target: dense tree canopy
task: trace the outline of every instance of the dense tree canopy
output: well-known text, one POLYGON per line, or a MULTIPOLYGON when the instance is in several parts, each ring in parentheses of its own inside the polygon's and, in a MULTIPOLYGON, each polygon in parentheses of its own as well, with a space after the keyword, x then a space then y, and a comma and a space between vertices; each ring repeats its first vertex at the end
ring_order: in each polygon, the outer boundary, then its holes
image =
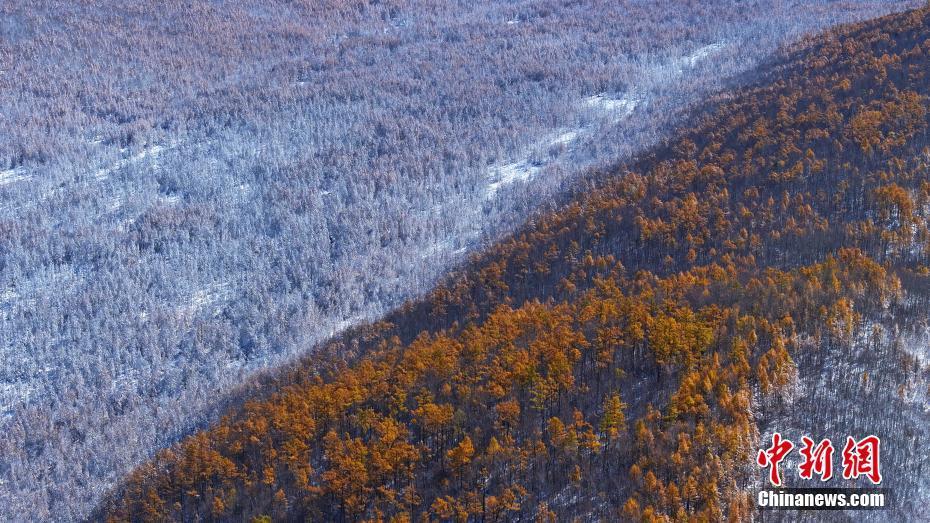
MULTIPOLYGON (((83 519, 104 493, 135 466, 209 422, 260 372, 292 361, 349 326, 376 319, 410 299, 420 298, 469 256, 521 226, 533 209, 556 206, 567 187, 583 171, 624 159, 670 135, 690 107, 730 84, 745 85, 757 65, 783 44, 828 27, 909 8, 920 0, 649 0, 1 0, 0 5, 0 432, 0 518, 83 519)), ((858 127, 867 143, 883 124, 865 117, 858 127)), ((666 218, 646 225, 665 235, 666 218)), ((500 265, 502 280, 512 287, 508 266, 500 265)), ((459 318, 460 307, 450 302, 448 318, 459 318)))
MULTIPOLYGON (((754 509, 747 492, 757 475, 752 465, 760 434, 773 421, 819 420, 825 405, 793 418, 787 406, 802 404, 808 374, 829 378, 842 370, 835 386, 899 402, 903 420, 875 422, 886 415, 869 411, 882 437, 894 442, 887 461, 896 470, 895 489, 914 496, 923 454, 907 456, 917 439, 903 435, 909 398, 920 398, 930 370, 900 344, 927 322, 916 313, 930 305, 930 141, 927 134, 930 87, 930 10, 923 9, 837 30, 799 44, 755 85, 721 96, 676 139, 629 164, 590 177, 562 209, 534 217, 523 229, 475 258, 423 300, 409 303, 377 324, 359 328, 265 383, 267 392, 139 468, 100 510, 100 517, 115 520, 310 518, 316 520, 559 520, 583 514, 612 519, 655 521, 747 521, 754 509), (825 364, 838 355, 849 362, 883 362, 874 376, 825 364)), ((863 409, 835 390, 836 409, 863 409)), ((831 426, 850 427, 839 413, 829 411, 831 426)), ((896 515, 909 514, 903 501, 896 515)))

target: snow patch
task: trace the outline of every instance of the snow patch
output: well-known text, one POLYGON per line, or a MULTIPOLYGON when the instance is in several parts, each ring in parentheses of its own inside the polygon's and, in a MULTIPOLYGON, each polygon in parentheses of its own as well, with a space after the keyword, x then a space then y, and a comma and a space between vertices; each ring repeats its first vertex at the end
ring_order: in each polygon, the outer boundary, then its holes
POLYGON ((215 312, 219 312, 219 305, 231 299, 233 293, 229 282, 217 282, 195 290, 190 296, 187 308, 187 312, 194 313, 210 308, 215 312))
POLYGON ((695 67, 700 62, 723 49, 728 45, 727 42, 719 42, 703 46, 694 51, 690 54, 672 61, 671 65, 675 77, 685 74, 685 69, 690 69, 695 67))
MULTIPOLYGON (((135 154, 117 161, 105 168, 98 170, 93 177, 101 181, 107 179, 112 173, 144 160, 149 159, 156 160, 158 156, 167 150, 173 148, 176 144, 172 144, 167 146, 159 145, 155 145, 145 149, 135 154)), ((127 151, 124 147, 123 152, 127 151)))
POLYGON ((111 381, 111 392, 115 392, 119 390, 132 390, 138 385, 140 378, 140 372, 136 369, 130 369, 121 373, 111 381))
POLYGON ((924 329, 923 333, 917 334, 904 345, 906 350, 917 359, 921 367, 925 367, 930 366, 930 325, 924 329))
POLYGON ((0 171, 0 186, 2 186, 27 179, 30 177, 22 167, 18 167, 16 168, 0 171))
POLYGON ((120 196, 113 196, 104 200, 104 206, 107 212, 114 212, 118 210, 122 207, 123 203, 123 198, 120 196))
MULTIPOLYGON (((492 199, 503 186, 510 185, 518 181, 525 182, 534 177, 545 167, 546 163, 529 156, 522 160, 490 168, 489 178, 494 181, 488 184, 486 191, 486 198, 492 199)), ((551 147, 568 147, 577 140, 585 129, 583 128, 563 130, 552 137, 537 144, 533 149, 545 149, 551 147)))
MULTIPOLYGON (((597 113, 601 123, 616 124, 630 117, 634 111, 648 103, 639 90, 633 89, 626 93, 618 95, 601 93, 581 99, 581 106, 597 113)), ((525 182, 536 176, 549 162, 536 160, 534 156, 526 155, 524 159, 489 168, 489 182, 486 188, 485 197, 490 200, 495 197, 502 187, 513 184, 519 181, 525 182)), ((725 48, 727 42, 718 42, 701 47, 689 54, 645 73, 646 80, 659 79, 671 69, 673 77, 684 75, 685 68, 691 68, 701 61, 725 48)), ((593 125, 560 130, 554 137, 539 141, 531 150, 543 153, 547 147, 571 145, 584 135, 593 132, 593 125)))
POLYGON ((9 288, 0 292, 0 304, 12 303, 19 295, 13 288, 9 288))
POLYGON ((579 136, 579 132, 574 130, 564 132, 555 137, 549 144, 553 146, 560 145, 567 145, 576 140, 579 136))
POLYGON ((181 201, 182 197, 180 194, 174 194, 166 195, 161 198, 161 201, 166 205, 174 205, 181 201))
POLYGON ((528 160, 521 161, 512 163, 497 167, 491 169, 491 178, 495 180, 487 186, 487 190, 486 197, 493 198, 497 193, 501 187, 513 184, 518 181, 525 182, 537 174, 543 167, 528 160))
POLYGON ((432 243, 425 249, 421 252, 421 258, 426 258, 450 251, 454 245, 451 239, 444 239, 432 243))
POLYGON ((368 319, 364 314, 360 314, 349 318, 346 318, 332 325, 330 332, 329 337, 333 337, 337 334, 354 325, 359 325, 368 319))
POLYGON ((616 120, 621 120, 631 115, 641 102, 640 98, 634 91, 617 98, 611 97, 603 93, 588 97, 583 100, 583 106, 605 113, 616 120))
POLYGON ((726 46, 726 42, 718 42, 704 46, 695 51, 690 55, 685 58, 686 63, 691 67, 693 67, 702 60, 720 51, 726 46))
POLYGON ((0 413, 6 417, 11 416, 13 408, 17 405, 28 402, 35 392, 35 387, 23 382, 15 382, 13 383, 0 383, 0 413))

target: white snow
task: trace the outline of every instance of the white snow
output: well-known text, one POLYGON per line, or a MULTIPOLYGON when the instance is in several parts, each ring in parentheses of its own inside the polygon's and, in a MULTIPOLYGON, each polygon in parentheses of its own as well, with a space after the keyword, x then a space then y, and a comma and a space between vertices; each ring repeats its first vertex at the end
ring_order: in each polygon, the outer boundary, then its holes
MULTIPOLYGON (((639 90, 635 88, 626 93, 615 95, 600 93, 582 99, 580 105, 584 108, 595 111, 601 123, 616 124, 630 117, 636 109, 648 104, 648 100, 639 90)), ((488 175, 489 182, 485 194, 486 199, 493 199, 502 187, 513 184, 518 181, 525 182, 537 175, 548 164, 533 160, 532 154, 525 154, 524 159, 490 167, 488 175)), ((703 46, 683 57, 644 70, 644 82, 669 81, 684 74, 686 68, 691 68, 701 61, 725 48, 728 44, 724 41, 703 46)), ((559 130, 554 137, 541 140, 529 149, 534 152, 544 152, 547 147, 560 146, 569 146, 585 135, 594 132, 594 125, 559 130)))
POLYGON ((442 239, 434 242, 421 252, 421 258, 427 258, 441 253, 450 251, 454 245, 451 239, 442 239))
POLYGON ((99 170, 94 175, 97 180, 105 180, 112 173, 148 158, 155 159, 166 150, 175 146, 173 145, 166 146, 158 145, 154 145, 139 152, 134 155, 124 158, 115 162, 109 166, 99 170))
POLYGON ((691 67, 693 67, 700 61, 721 50, 726 46, 726 42, 718 42, 701 47, 685 58, 686 63, 691 67))
POLYGON ((523 160, 518 162, 512 163, 497 167, 491 169, 491 178, 496 180, 488 185, 486 194, 488 198, 493 198, 501 187, 512 184, 517 181, 525 182, 534 176, 541 170, 541 166, 533 164, 528 160, 523 160))
POLYGON ((930 366, 930 325, 924 329, 923 333, 916 335, 905 344, 905 347, 908 352, 918 360, 921 367, 925 367, 930 366))
POLYGON ((29 176, 24 168, 20 167, 0 171, 0 186, 2 186, 29 178, 29 176))
POLYGON ((181 201, 182 197, 180 194, 170 194, 172 195, 163 196, 161 199, 164 204, 168 205, 172 205, 176 204, 181 201))
POLYGON ((329 337, 332 337, 341 332, 354 325, 358 325, 366 321, 370 321, 370 318, 363 314, 359 314, 348 318, 346 318, 333 324, 329 323, 332 327, 330 331, 329 337))
POLYGON ((122 207, 123 203, 123 198, 117 195, 105 199, 104 204, 105 207, 108 212, 114 212, 118 210, 122 207))
POLYGON ((572 130, 570 131, 564 132, 555 137, 550 143, 550 145, 565 145, 569 144, 577 139, 579 135, 579 131, 572 130))
POLYGON ((111 381, 111 391, 124 390, 129 390, 136 387, 139 382, 140 374, 139 370, 135 369, 129 369, 122 372, 111 381))
MULTIPOLYGON (((518 181, 525 182, 532 178, 541 171, 546 164, 535 161, 529 156, 522 160, 490 168, 489 177, 493 181, 487 185, 486 198, 493 198, 501 187, 512 184, 518 181)), ((569 146, 579 138, 586 129, 582 128, 563 130, 551 137, 538 143, 534 149, 544 149, 550 147, 560 146, 565 147, 569 146)))
POLYGON ((189 301, 189 305, 185 308, 187 312, 192 314, 208 308, 213 308, 213 312, 218 312, 221 304, 231 299, 233 294, 230 282, 216 282, 197 289, 190 295, 189 301))
POLYGON ((694 51, 690 54, 672 61, 670 68, 661 68, 666 71, 670 69, 673 73, 673 77, 678 77, 683 75, 686 69, 690 69, 695 67, 700 62, 723 49, 728 45, 727 42, 719 42, 703 46, 694 51))
POLYGON ((516 19, 511 19, 506 22, 507 25, 515 25, 520 23, 520 20, 516 19))
POLYGON ((620 98, 611 97, 603 93, 588 97, 583 100, 583 105, 589 108, 595 109, 605 113, 616 121, 621 120, 631 115, 640 103, 640 97, 634 92, 623 94, 620 98))
POLYGON ((36 301, 50 294, 58 294, 80 283, 85 277, 71 264, 52 267, 45 267, 39 268, 29 277, 18 280, 0 294, 0 304, 6 304, 22 310, 35 306, 36 301))
POLYGON ((0 292, 0 303, 12 303, 12 301, 16 299, 19 295, 13 288, 9 288, 0 292))
POLYGON ((27 402, 35 392, 35 387, 31 386, 28 383, 20 382, 14 383, 0 383, 0 414, 13 408, 15 405, 27 402))

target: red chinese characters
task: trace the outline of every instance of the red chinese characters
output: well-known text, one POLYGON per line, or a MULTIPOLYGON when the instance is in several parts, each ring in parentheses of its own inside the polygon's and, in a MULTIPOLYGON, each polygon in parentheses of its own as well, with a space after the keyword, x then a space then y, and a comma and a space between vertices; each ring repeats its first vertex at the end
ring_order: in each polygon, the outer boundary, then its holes
POLYGON ((843 468, 843 478, 848 479, 855 479, 861 476, 865 476, 874 484, 879 484, 882 480, 880 469, 880 439, 873 434, 858 441, 849 436, 842 452, 843 468))
POLYGON ((832 443, 829 439, 824 439, 814 447, 814 441, 806 436, 802 437, 803 447, 799 450, 804 459, 799 465, 799 474, 802 479, 812 479, 814 472, 820 476, 821 481, 828 481, 833 475, 832 464, 832 460, 834 449, 832 443))
POLYGON ((794 446, 792 442, 782 439, 780 433, 775 432, 772 437, 772 445, 769 449, 760 450, 757 456, 757 462, 760 467, 770 467, 770 482, 775 486, 781 486, 782 480, 778 466, 790 452, 794 446))
MULTIPOLYGON (((870 435, 857 441, 852 437, 848 436, 842 452, 842 478, 849 480, 864 476, 877 486, 882 480, 880 465, 880 439, 876 436, 870 435)), ((822 482, 830 480, 833 476, 833 461, 834 447, 830 439, 822 439, 817 445, 811 437, 803 436, 800 451, 802 459, 798 465, 800 479, 812 480, 816 473, 822 482)), ((757 462, 760 467, 769 468, 769 480, 774 487, 782 486, 783 478, 778 466, 794 448, 794 444, 776 432, 772 436, 772 444, 769 448, 760 450, 757 455, 757 462)))

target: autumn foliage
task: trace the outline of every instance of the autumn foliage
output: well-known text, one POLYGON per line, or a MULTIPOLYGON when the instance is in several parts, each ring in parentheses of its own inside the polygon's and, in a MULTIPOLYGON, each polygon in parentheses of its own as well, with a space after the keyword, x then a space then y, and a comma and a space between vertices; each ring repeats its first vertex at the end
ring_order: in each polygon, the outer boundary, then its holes
POLYGON ((332 356, 282 372, 271 394, 255 400, 141 466, 100 512, 109 520, 258 520, 262 518, 358 521, 562 519, 588 513, 610 520, 675 521, 745 521, 753 508, 747 489, 760 418, 791 396, 799 353, 851 338, 861 316, 901 300, 903 279, 926 286, 930 256, 927 115, 930 62, 930 11, 920 10, 840 30, 803 43, 777 64, 760 84, 721 98, 673 143, 610 173, 595 175, 559 211, 535 218, 524 230, 491 249, 427 297, 330 346, 332 356))

